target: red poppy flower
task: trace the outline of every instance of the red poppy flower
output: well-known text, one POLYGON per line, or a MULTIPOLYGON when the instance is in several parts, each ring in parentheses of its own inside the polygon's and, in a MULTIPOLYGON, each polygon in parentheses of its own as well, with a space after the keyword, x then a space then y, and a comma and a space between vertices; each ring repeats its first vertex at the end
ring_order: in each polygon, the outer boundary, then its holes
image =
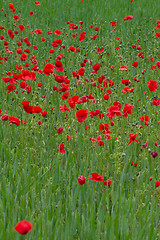
POLYGON ((156 152, 151 152, 152 157, 154 158, 158 156, 158 153, 156 152))
POLYGON ((43 68, 43 73, 48 76, 51 75, 49 74, 54 72, 53 68, 54 70, 54 65, 50 63, 47 63, 45 66, 44 70, 43 68))
POLYGON ((110 25, 115 26, 117 26, 117 22, 116 21, 112 21, 111 23, 110 21, 110 25))
POLYGON ((153 99, 153 104, 156 106, 160 105, 160 100, 153 99))
POLYGON ((122 91, 123 93, 132 92, 134 91, 134 88, 130 88, 127 86, 126 85, 122 91))
POLYGON ((156 35, 155 36, 160 38, 160 32, 156 33, 156 35))
POLYGON ((109 95, 105 93, 103 97, 105 99, 103 100, 108 100, 109 99, 109 95))
POLYGON ((118 70, 123 71, 123 70, 127 71, 128 67, 124 65, 120 66, 120 69, 118 70))
POLYGON ((16 86, 12 84, 11 84, 7 86, 8 93, 9 93, 17 88, 16 87, 16 86))
POLYGON ((118 102, 116 102, 113 104, 114 105, 108 108, 109 113, 105 114, 110 118, 113 118, 115 115, 116 113, 116 116, 122 116, 122 114, 119 110, 121 109, 121 104, 118 102))
POLYGON ((149 123, 149 116, 145 115, 141 117, 140 116, 140 120, 146 124, 144 125, 148 125, 149 123))
POLYGON ((3 121, 7 121, 8 119, 8 115, 4 114, 5 115, 1 116, 1 120, 3 121))
POLYGON ((132 65, 133 66, 136 68, 137 67, 139 63, 137 62, 133 62, 132 65))
POLYGON ((102 53, 104 51, 104 47, 97 47, 97 51, 98 53, 102 53))
POLYGON ((12 20, 16 21, 20 18, 19 17, 18 15, 14 15, 14 19, 12 20))
POLYGON ((70 104, 68 105, 72 108, 75 108, 75 105, 81 103, 81 101, 77 99, 79 99, 79 96, 73 96, 73 97, 68 99, 67 102, 70 104), (80 101, 80 102, 79 103, 79 101, 80 101))
POLYGON ((9 37, 13 40, 14 39, 14 35, 12 31, 13 30, 8 29, 8 33, 9 37))
POLYGON ((160 185, 160 181, 157 181, 155 184, 155 188, 159 187, 160 185))
POLYGON ((64 146, 64 144, 60 144, 59 147, 58 152, 63 153, 65 153, 64 146))
POLYGON ((41 112, 42 116, 45 117, 46 117, 46 116, 48 112, 48 111, 45 110, 41 112))
POLYGON ((62 98, 62 100, 68 99, 69 96, 69 92, 65 92, 65 94, 64 92, 61 98, 62 98))
POLYGON ((36 28, 35 33, 41 35, 42 33, 41 29, 37 29, 36 28))
POLYGON ((82 122, 87 118, 88 114, 88 110, 82 110, 84 109, 77 111, 76 115, 78 122, 82 122))
POLYGON ((67 141, 71 140, 71 136, 67 135, 64 136, 67 138, 67 141))
POLYGON ((85 69, 84 68, 80 68, 77 72, 78 75, 83 76, 85 72, 85 69))
POLYGON ((149 69, 156 71, 157 71, 157 67, 155 66, 151 66, 151 68, 149 69))
POLYGON ((85 184, 86 180, 86 177, 83 176, 79 176, 78 179, 78 183, 81 185, 85 184))
POLYGON ((136 134, 130 133, 130 137, 128 145, 133 142, 135 141, 135 142, 139 143, 137 139, 136 141, 137 133, 136 134))
POLYGON ((128 79, 123 79, 122 78, 121 83, 127 86, 130 82, 130 80, 128 79))
POLYGON ((129 15, 125 17, 124 20, 124 21, 128 20, 132 20, 133 16, 131 15, 129 15))
POLYGON ((92 69, 95 70, 91 73, 96 74, 98 73, 98 71, 102 65, 100 64, 96 64, 92 66, 92 69))
POLYGON ((108 182, 108 186, 109 188, 111 184, 111 180, 107 180, 109 181, 104 181, 103 184, 103 186, 106 186, 108 182))
POLYGON ((65 112, 65 111, 69 111, 70 113, 70 111, 69 107, 68 109, 65 103, 64 106, 60 105, 59 107, 60 111, 65 112))
POLYGON ((23 101, 22 103, 24 111, 28 113, 33 114, 34 112, 34 107, 29 105, 30 101, 23 101))
POLYGON ((55 64, 56 68, 54 69, 57 71, 61 71, 59 72, 63 71, 63 65, 61 61, 56 61, 55 64))
POLYGON ((15 226, 15 228, 14 229, 18 232, 23 235, 27 234, 30 230, 31 232, 32 227, 32 223, 29 222, 25 220, 24 220, 20 222, 15 226))
POLYGON ((34 113, 41 113, 42 112, 42 108, 38 106, 35 106, 33 109, 34 113))
POLYGON ((9 116, 9 124, 13 123, 17 125, 18 127, 20 124, 20 120, 16 117, 11 116, 10 118, 9 116))
POLYGON ((92 177, 87 180, 91 180, 95 181, 100 182, 104 181, 104 177, 102 176, 97 173, 92 173, 92 177))
POLYGON ((99 130, 104 132, 103 133, 103 134, 107 133, 111 133, 111 131, 107 128, 109 128, 109 124, 100 124, 99 126, 99 130))
POLYGON ((54 53, 56 51, 53 49, 48 52, 50 53, 54 53))
POLYGON ((61 31, 57 30, 56 31, 55 29, 54 34, 60 36, 61 35, 61 31))
POLYGON ((82 41, 86 41, 85 36, 86 32, 84 32, 80 34, 79 41, 81 42, 82 41))
POLYGON ((58 40, 54 40, 51 45, 54 47, 57 47, 62 44, 62 40, 60 39, 56 39, 58 40))
POLYGON ((142 51, 138 54, 136 55, 140 57, 140 58, 144 58, 144 51, 142 51))
POLYGON ((150 80, 150 82, 147 82, 147 86, 149 87, 150 91, 151 91, 155 92, 158 87, 157 84, 158 83, 154 80, 150 80))
POLYGON ((19 25, 19 27, 20 31, 26 30, 25 29, 24 25, 19 25))
POLYGON ((63 131, 63 127, 61 126, 57 129, 57 133, 61 134, 63 131))
POLYGON ((133 110, 133 106, 129 104, 125 103, 125 105, 123 109, 123 116, 126 117, 129 115, 127 114, 131 115, 133 110))
POLYGON ((43 86, 42 85, 42 83, 40 82, 36 85, 39 87, 43 86))
POLYGON ((20 58, 21 61, 25 61, 27 58, 27 54, 22 54, 20 58))
POLYGON ((75 50, 75 47, 71 46, 67 49, 68 52, 72 51, 70 52, 75 52, 76 48, 75 50))
POLYGON ((40 5, 39 2, 40 1, 35 1, 35 5, 40 5))

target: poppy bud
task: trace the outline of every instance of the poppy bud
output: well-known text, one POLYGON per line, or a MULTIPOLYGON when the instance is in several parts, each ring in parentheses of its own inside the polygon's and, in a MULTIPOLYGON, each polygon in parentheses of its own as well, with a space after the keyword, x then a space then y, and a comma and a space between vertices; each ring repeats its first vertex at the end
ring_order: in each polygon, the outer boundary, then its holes
POLYGON ((151 152, 151 154, 153 158, 157 157, 158 153, 156 152, 151 152))
POLYGON ((81 185, 85 184, 86 180, 87 179, 83 176, 79 176, 78 179, 78 183, 81 185))

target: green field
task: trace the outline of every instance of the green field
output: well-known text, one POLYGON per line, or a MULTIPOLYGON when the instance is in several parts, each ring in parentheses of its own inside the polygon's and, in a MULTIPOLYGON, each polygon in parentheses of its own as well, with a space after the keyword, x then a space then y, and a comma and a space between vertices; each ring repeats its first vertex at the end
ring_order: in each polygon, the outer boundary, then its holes
POLYGON ((160 23, 159 6, 157 0, 123 0, 94 0, 66 0, 40 0, 37 6, 34 1, 2 1, 0 3, 0 155, 0 240, 96 240, 160 240, 160 100, 160 23), (31 231, 23 236, 13 228, 23 219, 33 224, 31 231), (82 186, 78 180, 81 175, 87 179, 82 186), (77 117, 81 110, 85 110, 86 116, 77 117), (98 173, 100 178, 94 178, 94 173, 98 173), (64 152, 59 148, 64 144, 64 152), (139 66, 133 66, 136 61, 139 66), (133 139, 131 133, 136 134, 133 139))

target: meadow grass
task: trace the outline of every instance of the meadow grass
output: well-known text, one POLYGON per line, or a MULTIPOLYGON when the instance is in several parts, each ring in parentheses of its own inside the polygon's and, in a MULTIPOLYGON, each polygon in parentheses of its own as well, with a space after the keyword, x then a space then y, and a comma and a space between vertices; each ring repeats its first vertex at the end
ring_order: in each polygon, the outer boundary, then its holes
POLYGON ((0 36, 4 36, 5 40, 0 40, 0 55, 3 59, 0 65, 0 103, 1 117, 5 114, 23 119, 25 123, 17 126, 6 121, 0 121, 0 160, 0 222, 1 226, 0 239, 4 240, 33 239, 43 240, 48 239, 62 240, 123 239, 128 240, 159 239, 160 222, 159 215, 160 194, 159 188, 155 188, 156 181, 160 181, 159 171, 160 167, 160 148, 155 143, 160 144, 159 106, 153 105, 153 99, 159 99, 160 95, 159 67, 156 71, 149 69, 160 61, 159 50, 160 39, 154 35, 160 30, 156 28, 156 22, 159 18, 159 10, 156 0, 136 1, 123 0, 94 1, 90 0, 64 1, 41 0, 39 6, 35 5, 35 1, 11 1, 16 9, 14 14, 8 7, 10 2, 2 0, 0 4, 0 9, 5 8, 0 13, 0 26, 5 26, 5 30, 0 30, 0 36), (9 93, 6 88, 9 83, 3 83, 2 78, 7 77, 7 71, 19 74, 23 72, 16 69, 17 65, 31 72, 32 65, 30 58, 34 55, 37 61, 38 68, 43 70, 47 59, 53 65, 56 61, 56 57, 61 53, 65 54, 61 59, 64 68, 63 72, 53 71, 60 75, 65 75, 70 81, 69 99, 74 96, 88 96, 91 92, 97 101, 88 100, 84 103, 78 104, 69 112, 61 112, 58 106, 66 104, 69 108, 67 101, 61 99, 62 93, 53 90, 53 86, 59 87, 60 83, 56 82, 52 73, 48 76, 35 71, 37 80, 26 81, 32 89, 30 93, 20 88, 20 78, 15 84, 17 88, 9 93), (121 113, 125 103, 133 105, 133 113, 127 117, 113 117, 114 126, 110 126, 110 121, 107 115, 108 109, 115 102, 120 102, 122 106, 121 113), (114 81, 114 86, 106 88, 102 91, 109 89, 113 92, 106 101, 103 97, 97 78, 105 73, 105 79, 114 81), (13 229, 17 223, 24 219, 29 221, 33 224, 33 228, 26 236, 22 236, 13 229), (93 117, 88 114, 87 118, 82 122, 77 121, 76 112, 82 108, 90 112, 99 109, 105 118, 93 117), (30 101, 30 105, 40 107, 48 112, 45 118, 40 113, 30 114, 25 112, 21 103, 26 100, 30 101), (104 186, 102 182, 87 180, 95 171, 103 176, 105 180, 111 180, 111 186, 104 186), (109 123, 112 139, 105 139, 99 128, 99 124, 109 123), (17 48, 30 49, 27 61, 21 61, 19 53, 15 58, 17 48), (72 72, 80 70, 82 61, 87 58, 84 76, 74 79, 72 72), (122 93, 123 87, 121 79, 130 79, 129 87, 134 87, 134 92, 122 93), (52 41, 60 38, 65 47, 60 50, 51 46, 52 41), (158 87, 155 92, 150 91, 146 84, 151 80, 156 80, 158 87), (137 133, 137 139, 140 143, 133 142, 128 146, 130 133, 137 133), (79 21, 83 21, 82 29, 70 29, 68 21, 80 26, 79 21), (31 44, 29 48, 24 42, 20 48, 16 45, 21 39, 28 38, 31 44), (20 34, 15 35, 13 41, 8 35, 8 29, 17 30, 20 34), (91 141, 90 138, 97 138, 100 134, 105 146, 98 146, 97 141, 91 141), (92 73, 94 64, 102 64, 97 75, 92 73), (149 115, 149 125, 145 125, 140 119, 144 115, 149 115), (80 175, 87 177, 84 186, 77 183, 80 175), (79 42, 79 37, 81 32, 86 32, 86 41, 79 42), (81 49, 79 53, 66 51, 71 46, 81 49), (61 36, 46 34, 50 31, 61 30, 61 36), (8 41, 11 54, 6 52, 3 41, 8 41), (64 154, 57 151, 62 142, 66 148, 64 154), (29 33, 37 29, 42 29, 42 35, 29 33), (133 43, 141 46, 141 50, 130 48, 133 43), (122 71, 118 69, 123 65, 128 66, 128 71, 122 71), (124 21, 125 16, 133 15, 133 20, 124 21), (23 32, 19 31, 19 24, 23 24, 26 28, 23 32), (104 53, 97 53, 97 47, 104 47, 104 53), (58 135, 57 130, 62 125, 64 129, 63 133, 58 135), (154 159, 150 152, 158 152, 158 156, 154 159), (144 51, 144 59, 137 56, 141 51, 144 51), (139 64, 137 68, 132 67, 132 63, 137 61, 139 64), (15 14, 20 17, 18 21, 12 21, 15 14), (109 24, 116 19, 116 28, 109 24), (96 34, 99 36, 96 40, 89 39, 96 34), (96 87, 91 84, 91 78, 96 82, 96 87), (42 87, 37 87, 37 82, 43 82, 42 87), (67 141, 66 135, 71 135, 71 140, 67 141), (26 62, 29 62, 29 68, 24 67, 26 62), (55 49, 55 53, 49 53, 50 49, 55 49), (93 29, 97 26, 99 29, 98 33, 93 29), (138 166, 130 166, 133 161, 138 166), (7 61, 3 61, 6 56, 10 57, 7 61), (45 42, 41 41, 41 37, 46 38, 45 42), (135 76, 140 82, 133 81, 135 76), (33 16, 29 15, 29 11, 33 11, 33 16), (147 60, 153 56, 153 62, 147 60), (38 50, 33 49, 33 45, 37 46, 38 50), (109 66, 116 66, 112 71, 109 66), (71 34, 77 34, 75 39, 71 34), (88 27, 93 23, 93 28, 88 27), (42 125, 37 125, 40 120, 42 125), (93 65, 89 64, 92 59, 93 65), (142 74, 143 69, 147 71, 142 74), (148 146, 144 147, 146 141, 148 146), (115 50, 119 45, 120 49, 115 50))

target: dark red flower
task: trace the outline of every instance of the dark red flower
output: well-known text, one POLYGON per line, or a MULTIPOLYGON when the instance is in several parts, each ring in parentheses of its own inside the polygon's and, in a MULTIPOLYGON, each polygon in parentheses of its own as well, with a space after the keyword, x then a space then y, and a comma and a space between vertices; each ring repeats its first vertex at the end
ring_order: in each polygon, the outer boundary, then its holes
POLYGON ((95 181, 100 182, 104 181, 104 177, 102 176, 97 173, 92 173, 92 177, 87 180, 91 180, 95 181))
POLYGON ((78 179, 78 183, 81 185, 85 184, 86 180, 86 177, 83 176, 79 176, 78 179))
POLYGON ((156 152, 151 152, 152 157, 154 158, 158 156, 158 153, 156 152))
POLYGON ((61 126, 57 129, 57 133, 61 134, 63 131, 63 127, 61 126))
POLYGON ((24 220, 20 222, 13 228, 16 230, 16 231, 23 235, 27 234, 30 230, 31 232, 32 227, 32 223, 29 222, 25 220, 24 220))

